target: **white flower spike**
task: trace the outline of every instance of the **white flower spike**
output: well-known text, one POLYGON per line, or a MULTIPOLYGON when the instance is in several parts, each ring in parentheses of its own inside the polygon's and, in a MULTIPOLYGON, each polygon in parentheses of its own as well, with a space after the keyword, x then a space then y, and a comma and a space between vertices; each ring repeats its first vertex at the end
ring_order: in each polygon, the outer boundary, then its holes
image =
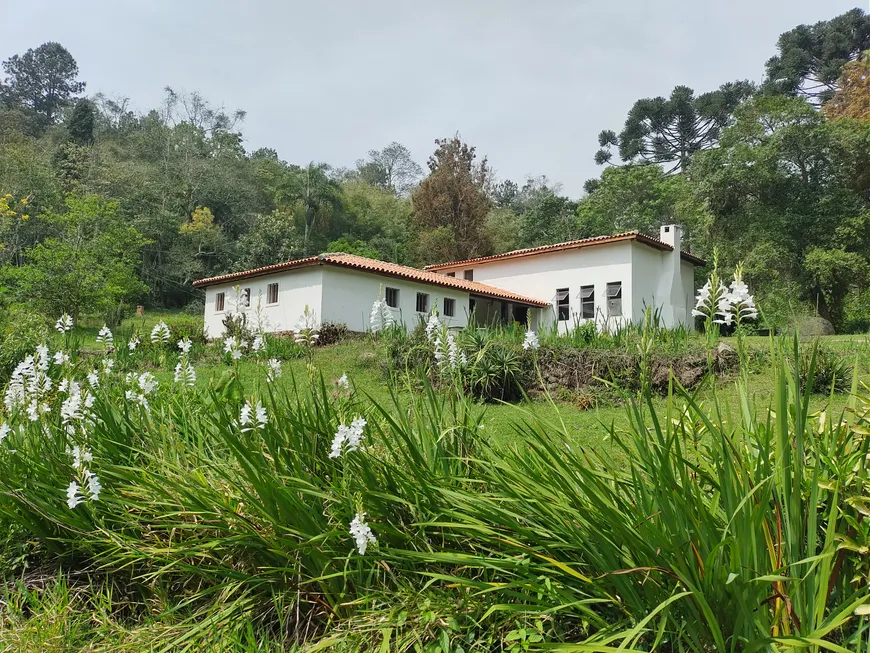
POLYGON ((96 339, 96 343, 105 343, 111 346, 113 343, 113 334, 110 328, 105 324, 100 330, 96 339))
POLYGON ((84 501, 84 497, 80 494, 80 487, 78 483, 73 480, 69 485, 66 491, 67 499, 67 504, 70 509, 74 509, 75 508, 84 501))
POLYGON ((65 313, 56 321, 55 329, 60 333, 66 333, 70 331, 73 327, 73 319, 69 314, 65 313))
POLYGON ((539 341, 536 332, 530 330, 526 331, 524 339, 522 346, 524 350, 535 350, 539 348, 539 341))
POLYGON ((356 547, 360 555, 365 555, 369 544, 376 544, 377 540, 369 526, 365 522, 366 513, 357 513, 351 523, 349 528, 351 535, 355 538, 356 547))

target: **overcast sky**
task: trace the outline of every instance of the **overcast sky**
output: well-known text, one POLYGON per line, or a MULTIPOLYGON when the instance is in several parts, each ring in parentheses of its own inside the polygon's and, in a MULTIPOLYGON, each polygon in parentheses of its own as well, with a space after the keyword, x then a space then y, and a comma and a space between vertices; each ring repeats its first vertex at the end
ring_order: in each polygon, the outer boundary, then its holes
POLYGON ((631 105, 637 98, 668 94, 675 85, 685 84, 702 93, 732 79, 760 80, 779 34, 799 24, 829 19, 857 5, 855 0, 443 0, 439 1, 395 0, 300 2, 293 0, 138 0, 53 0, 3 0, 3 15, 12 20, 0 43, 0 59, 52 40, 62 43, 76 58, 88 92, 127 97, 139 112, 158 106, 167 85, 179 90, 198 90, 213 103, 248 112, 242 128, 248 150, 269 145, 287 162, 324 161, 335 166, 350 166, 367 152, 396 140, 406 145, 422 165, 434 148, 433 139, 457 133, 489 158, 499 177, 521 182, 525 176, 546 174, 572 196, 580 196, 584 181, 601 173, 592 160, 601 128, 619 130, 631 105))

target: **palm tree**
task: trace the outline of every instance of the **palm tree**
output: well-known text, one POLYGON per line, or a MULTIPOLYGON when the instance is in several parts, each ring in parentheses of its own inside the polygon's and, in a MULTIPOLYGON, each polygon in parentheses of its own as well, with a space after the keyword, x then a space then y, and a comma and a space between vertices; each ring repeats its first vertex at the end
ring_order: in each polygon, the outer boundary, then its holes
POLYGON ((324 163, 311 162, 307 167, 288 171, 285 181, 278 190, 278 203, 292 203, 301 205, 304 215, 303 256, 309 255, 309 248, 312 235, 316 226, 324 229, 341 207, 340 188, 339 184, 328 176, 329 166, 324 163))

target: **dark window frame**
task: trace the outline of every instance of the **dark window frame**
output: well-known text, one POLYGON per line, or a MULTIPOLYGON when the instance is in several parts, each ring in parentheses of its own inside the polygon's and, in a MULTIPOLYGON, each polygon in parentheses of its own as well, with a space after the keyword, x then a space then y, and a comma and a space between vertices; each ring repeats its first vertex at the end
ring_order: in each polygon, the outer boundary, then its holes
POLYGON ((444 297, 443 300, 443 312, 444 316, 449 317, 455 317, 455 299, 444 297))
POLYGON ((623 317, 622 296, 622 281, 616 282, 608 282, 606 288, 606 293, 608 312, 608 317, 623 317))
POLYGON ((463 278, 466 280, 470 281, 474 281, 474 270, 472 269, 468 269, 463 271, 463 278))
POLYGON ((562 288, 556 290, 556 294, 554 298, 556 305, 556 309, 558 321, 568 321, 570 318, 570 288, 562 288))
POLYGON ((220 292, 215 294, 215 312, 220 313, 225 311, 225 292, 220 292))
POLYGON ((279 295, 279 282, 272 282, 267 285, 267 305, 274 305, 278 303, 279 295), (274 300, 273 297, 273 288, 274 290, 274 300))
POLYGON ((594 285, 581 286, 581 287, 579 296, 580 300, 580 315, 581 319, 594 319, 595 315, 595 289, 594 285))
POLYGON ((385 301, 388 307, 393 308, 398 308, 399 304, 399 288, 387 287, 385 289, 385 301))
POLYGON ((416 295, 416 312, 421 313, 429 313, 429 293, 417 292, 416 295))

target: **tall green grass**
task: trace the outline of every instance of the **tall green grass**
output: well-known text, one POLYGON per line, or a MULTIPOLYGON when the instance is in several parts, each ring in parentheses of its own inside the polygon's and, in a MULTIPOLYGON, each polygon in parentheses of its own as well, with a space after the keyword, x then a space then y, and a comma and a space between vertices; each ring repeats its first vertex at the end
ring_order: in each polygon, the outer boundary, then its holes
MULTIPOLYGON (((0 446, 0 515, 30 532, 62 566, 121 580, 141 608, 158 597, 185 627, 167 629, 166 650, 197 650, 215 632, 259 632, 289 649, 480 651, 503 650, 614 651, 870 651, 866 623, 856 614, 868 601, 867 468, 870 396, 854 382, 849 408, 840 414, 810 412, 811 380, 802 382, 794 342, 772 342, 773 397, 769 405, 756 405, 741 376, 737 404, 699 400, 673 383, 663 410, 644 392, 627 400, 628 429, 609 433, 618 457, 574 445, 566 426, 527 415, 512 449, 491 447, 482 420, 485 410, 460 392, 441 393, 422 379, 405 379, 412 393, 394 385, 390 402, 373 401, 364 388, 337 389, 309 367, 306 382, 270 385, 263 374, 244 383, 233 373, 207 390, 163 384, 144 409, 124 397, 130 383, 120 374, 105 377, 95 392, 94 423, 69 433, 59 415, 59 397, 49 397, 53 410, 32 423, 23 412, 5 416, 13 431, 0 446), (87 445, 104 489, 99 500, 68 509, 63 492, 74 473, 68 448, 87 445), (329 457, 337 427, 359 417, 367 420, 361 449, 329 457), (363 512, 378 541, 362 556, 356 551, 348 524, 363 512), (244 428, 239 419, 244 403, 262 403, 269 420, 263 428, 244 428)), ((88 371, 50 368, 58 378, 88 371)))

